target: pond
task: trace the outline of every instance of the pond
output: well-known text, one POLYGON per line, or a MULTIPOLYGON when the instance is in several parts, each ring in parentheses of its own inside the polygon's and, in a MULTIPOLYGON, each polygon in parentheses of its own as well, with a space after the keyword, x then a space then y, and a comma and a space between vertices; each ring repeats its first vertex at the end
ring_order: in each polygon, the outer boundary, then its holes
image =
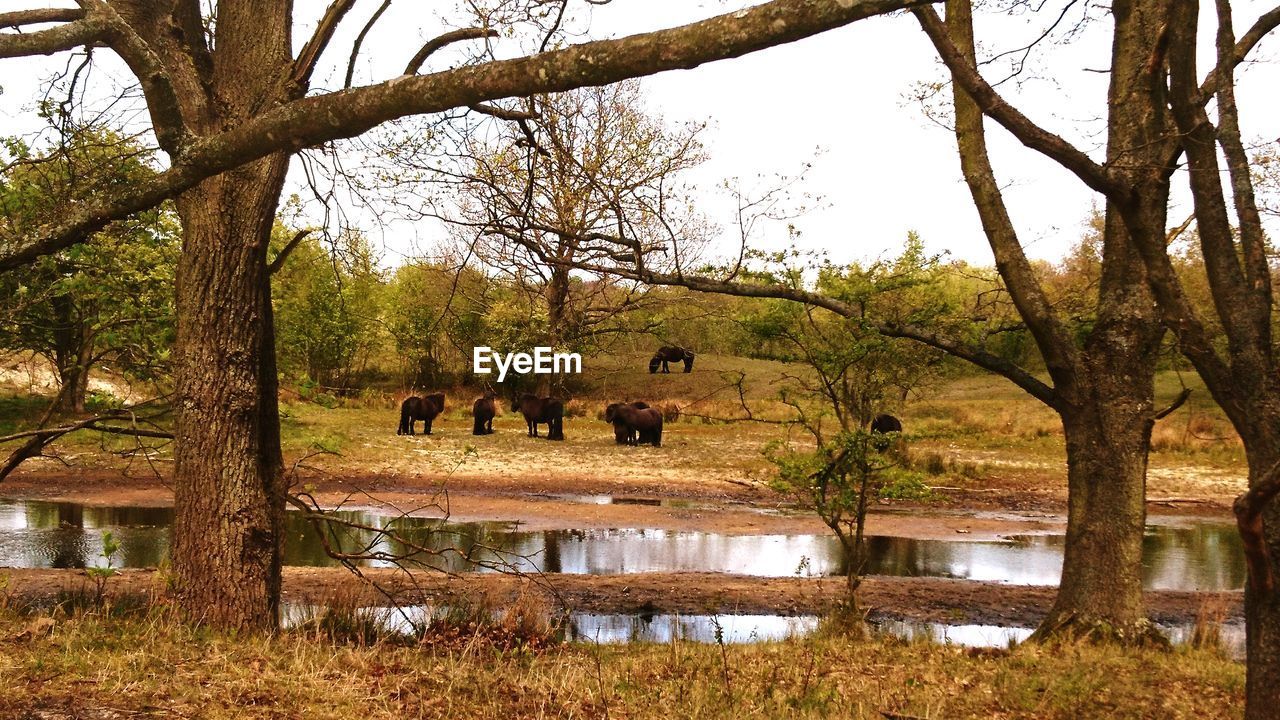
MULTIPOLYGON (((838 541, 827 535, 744 535, 640 529, 524 531, 514 522, 447 523, 431 518, 386 516, 372 511, 346 510, 336 514, 345 521, 379 527, 390 526, 409 541, 433 552, 420 558, 424 564, 456 572, 492 569, 499 564, 551 573, 600 574, 683 571, 721 572, 763 576, 828 575, 841 573, 844 560, 838 541)), ((167 559, 173 510, 166 507, 104 507, 26 500, 0 500, 0 566, 72 568, 106 564, 102 555, 102 533, 111 531, 121 547, 113 564, 125 567, 155 567, 167 559)), ((928 540, 872 536, 870 574, 943 577, 1032 585, 1056 585, 1060 575, 1064 538, 1060 535, 1015 536, 1004 541, 928 540)), ((1241 541, 1232 523, 1199 521, 1148 526, 1144 542, 1144 582, 1147 589, 1230 590, 1243 588, 1245 572, 1241 541)), ((324 551, 314 527, 297 513, 287 514, 286 565, 335 566, 324 551)), ((344 551, 363 549, 394 555, 405 551, 404 545, 372 531, 343 528, 335 538, 344 551)), ((366 561, 366 565, 388 564, 377 558, 366 561)))

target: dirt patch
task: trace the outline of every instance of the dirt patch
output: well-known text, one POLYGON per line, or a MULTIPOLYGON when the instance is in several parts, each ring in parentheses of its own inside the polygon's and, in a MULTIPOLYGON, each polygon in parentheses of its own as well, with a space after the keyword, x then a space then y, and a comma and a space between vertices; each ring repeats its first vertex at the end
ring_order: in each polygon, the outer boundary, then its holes
MULTIPOLYGON (((390 569, 363 569, 364 577, 378 584, 401 604, 453 605, 478 604, 501 608, 526 593, 542 594, 549 603, 576 612, 609 613, 748 614, 810 615, 827 613, 843 596, 843 581, 836 578, 769 578, 711 573, 651 573, 624 575, 552 575, 517 577, 494 574, 464 574, 452 576, 423 572, 407 573, 390 569)), ((1057 592, 1054 587, 1010 585, 938 578, 903 578, 878 576, 865 579, 859 599, 875 619, 897 619, 960 624, 1034 627, 1046 614, 1057 592)), ((284 601, 313 606, 341 596, 368 605, 388 605, 388 597, 339 568, 287 568, 284 572, 284 601)), ((1191 623, 1206 608, 1222 609, 1224 622, 1242 620, 1242 592, 1151 591, 1145 594, 1150 616, 1156 622, 1172 624, 1191 623)), ((10 598, 38 603, 65 593, 87 592, 92 585, 83 570, 6 570, 10 598)), ((145 595, 162 599, 164 578, 151 570, 126 570, 110 580, 110 594, 115 597, 145 595)))

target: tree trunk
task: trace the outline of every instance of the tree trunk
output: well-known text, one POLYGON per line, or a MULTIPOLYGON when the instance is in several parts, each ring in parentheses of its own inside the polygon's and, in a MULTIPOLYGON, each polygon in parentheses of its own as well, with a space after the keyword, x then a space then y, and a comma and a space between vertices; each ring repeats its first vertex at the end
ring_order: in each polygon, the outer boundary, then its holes
POLYGON ((89 368, 86 358, 89 353, 84 340, 86 333, 81 322, 77 319, 74 302, 69 295, 57 295, 50 299, 55 325, 52 332, 55 368, 59 378, 60 388, 57 408, 62 412, 80 414, 84 412, 89 368))
POLYGON ((177 391, 173 560, 180 606, 191 619, 227 627, 274 629, 278 622, 285 491, 279 435, 274 334, 266 256, 268 240, 288 158, 280 154, 206 181, 180 197, 177 204, 185 235, 177 276, 177 338, 175 348, 177 391))
POLYGON ((1063 414, 1068 463, 1068 519, 1061 581, 1053 607, 1034 635, 1035 640, 1062 633, 1125 641, 1145 641, 1152 631, 1144 609, 1142 581, 1142 545, 1145 523, 1145 481, 1151 429, 1149 394, 1133 393, 1099 398, 1096 403, 1063 414))
MULTIPOLYGON (((568 326, 570 319, 569 299, 570 281, 568 268, 554 267, 551 272, 545 293, 548 309, 548 324, 547 341, 549 346, 556 350, 562 349, 566 338, 572 331, 568 326)), ((539 394, 564 397, 564 380, 559 374, 542 376, 538 383, 539 394)))
MULTIPOLYGON (((1280 579, 1280 499, 1273 498, 1262 514, 1263 534, 1273 587, 1269 593, 1257 583, 1251 572, 1245 588, 1246 648, 1247 659, 1246 702, 1245 720, 1260 720, 1274 718, 1276 708, 1280 708, 1280 591, 1275 588, 1280 579)), ((1250 423, 1235 423, 1244 441, 1249 467, 1249 486, 1254 486, 1262 480, 1264 475, 1280 461, 1280 392, 1276 379, 1266 380, 1259 378, 1259 382, 1250 384, 1253 397, 1238 406, 1248 408, 1250 423)))

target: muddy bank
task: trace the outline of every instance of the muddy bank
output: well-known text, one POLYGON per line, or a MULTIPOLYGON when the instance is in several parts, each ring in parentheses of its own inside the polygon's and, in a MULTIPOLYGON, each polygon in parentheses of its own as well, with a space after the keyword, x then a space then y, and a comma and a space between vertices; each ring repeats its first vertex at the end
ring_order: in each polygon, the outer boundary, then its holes
MULTIPOLYGON (((790 506, 786 499, 762 487, 738 493, 683 496, 634 488, 609 493, 585 492, 583 487, 528 485, 520 492, 498 488, 463 488, 451 481, 445 492, 426 478, 384 478, 377 481, 344 481, 331 478, 312 484, 315 497, 328 508, 340 505, 352 509, 367 509, 393 514, 401 512, 447 517, 460 522, 496 520, 518 521, 523 530, 650 528, 672 531, 699 531, 741 535, 764 534, 827 534, 827 528, 814 516, 790 506)), ((926 540, 991 540, 1010 535, 1063 533, 1066 519, 1058 512, 997 509, 984 503, 953 500, 926 504, 893 502, 876 505, 867 525, 869 534, 926 540)), ((156 476, 127 477, 112 473, 69 472, 56 475, 23 472, 0 485, 0 497, 81 503, 93 506, 171 506, 172 486, 156 476)), ((1227 508, 1214 504, 1159 501, 1148 505, 1152 517, 1231 517, 1227 508)))
MULTIPOLYGON (((284 600, 289 603, 317 605, 338 601, 346 604, 387 605, 391 596, 400 604, 505 606, 524 596, 536 598, 551 608, 563 606, 570 611, 596 613, 756 614, 807 615, 827 613, 843 596, 843 581, 837 578, 766 578, 708 573, 659 573, 605 576, 551 575, 516 577, 491 574, 463 574, 451 577, 433 573, 406 573, 389 569, 364 569, 363 576, 382 590, 361 582, 341 568, 289 568, 284 569, 284 600)), ((1034 626, 1046 615, 1056 592, 1054 587, 1012 585, 934 578, 869 577, 864 582, 859 599, 874 619, 895 619, 958 624, 1034 626)), ((1242 592, 1151 591, 1145 595, 1151 620, 1167 624, 1192 623, 1202 612, 1227 621, 1242 621, 1242 592)), ((90 592, 93 584, 83 570, 13 570, 0 571, 0 577, 7 577, 10 601, 46 602, 60 595, 90 592)), ((164 595, 164 578, 153 570, 125 570, 109 581, 109 593, 116 597, 149 596, 159 601, 164 595)))

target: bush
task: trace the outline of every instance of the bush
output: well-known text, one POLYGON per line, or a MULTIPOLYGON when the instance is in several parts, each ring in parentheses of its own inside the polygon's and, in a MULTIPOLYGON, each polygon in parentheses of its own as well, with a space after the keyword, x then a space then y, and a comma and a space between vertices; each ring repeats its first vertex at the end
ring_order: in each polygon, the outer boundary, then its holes
POLYGON ((899 468, 892 468, 886 471, 886 481, 880 492, 880 497, 886 499, 909 500, 924 500, 929 499, 933 496, 933 492, 924 481, 925 477, 920 473, 899 468))

